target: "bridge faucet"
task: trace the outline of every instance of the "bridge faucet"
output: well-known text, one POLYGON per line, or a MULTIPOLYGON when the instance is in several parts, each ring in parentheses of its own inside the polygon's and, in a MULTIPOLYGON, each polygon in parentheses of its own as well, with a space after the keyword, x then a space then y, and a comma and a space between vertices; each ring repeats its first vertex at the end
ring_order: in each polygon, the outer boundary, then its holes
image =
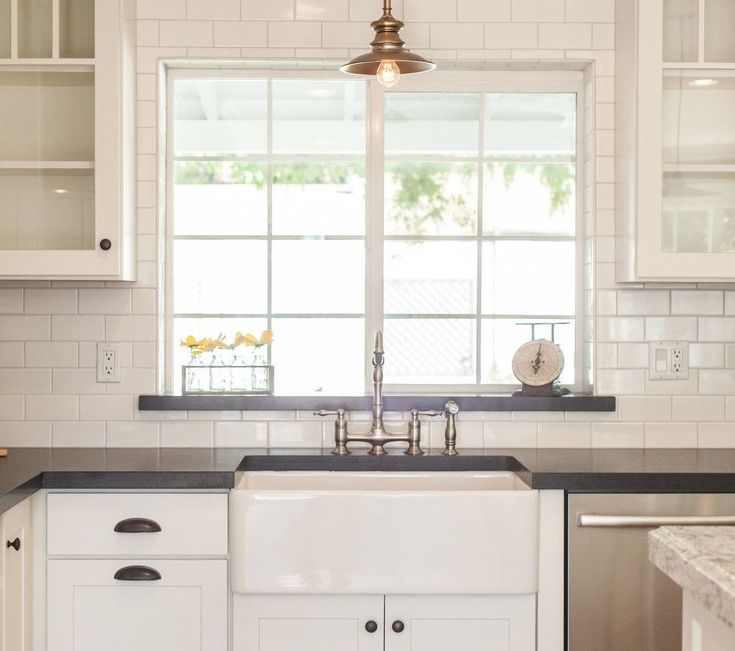
POLYGON ((404 454, 415 456, 425 454, 420 446, 421 428, 420 416, 436 416, 443 415, 444 411, 433 411, 421 412, 416 409, 411 410, 411 415, 406 431, 399 433, 390 433, 386 431, 383 420, 384 411, 382 390, 384 357, 383 338, 382 331, 378 330, 375 336, 375 347, 372 355, 373 377, 373 395, 371 427, 369 433, 349 433, 345 409, 339 409, 335 411, 315 410, 314 415, 323 416, 336 415, 335 428, 335 445, 334 454, 345 455, 350 453, 346 445, 354 440, 371 444, 370 455, 382 455, 387 453, 384 447, 386 443, 395 442, 405 442, 409 444, 404 454))

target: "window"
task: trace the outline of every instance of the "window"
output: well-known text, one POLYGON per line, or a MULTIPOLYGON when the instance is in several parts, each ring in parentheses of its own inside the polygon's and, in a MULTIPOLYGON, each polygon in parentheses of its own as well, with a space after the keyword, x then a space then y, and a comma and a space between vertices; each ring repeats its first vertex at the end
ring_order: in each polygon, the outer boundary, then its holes
POLYGON ((389 92, 370 81, 321 72, 171 71, 169 97, 167 252, 167 365, 171 390, 180 390, 180 367, 189 361, 188 351, 177 344, 191 334, 197 338, 273 329, 275 338, 269 352, 276 371, 277 395, 361 395, 369 386, 368 353, 375 328, 385 330, 387 390, 494 391, 515 383, 511 369, 513 351, 532 336, 551 338, 551 328, 567 359, 562 381, 571 386, 580 377, 579 222, 579 80, 568 77, 520 79, 518 73, 430 75, 404 80, 389 92))

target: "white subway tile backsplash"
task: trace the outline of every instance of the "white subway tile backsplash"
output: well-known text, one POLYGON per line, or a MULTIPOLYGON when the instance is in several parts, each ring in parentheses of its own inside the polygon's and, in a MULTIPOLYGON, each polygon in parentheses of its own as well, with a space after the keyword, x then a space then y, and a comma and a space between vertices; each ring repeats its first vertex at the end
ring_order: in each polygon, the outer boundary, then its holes
POLYGON ((137 5, 137 17, 140 19, 174 19, 186 17, 186 0, 138 0, 137 5))
POLYGON ((724 396, 701 396, 673 396, 672 401, 672 419, 680 421, 720 421, 725 419, 725 400, 724 396))
POLYGON ((76 314, 77 310, 77 291, 73 289, 26 289, 24 292, 24 310, 26 314, 76 314))
POLYGON ((409 23, 416 21, 431 21, 440 22, 457 20, 457 3, 443 0, 403 0, 403 20, 409 23))
POLYGON ((52 447, 105 447, 106 443, 106 427, 104 422, 54 422, 52 425, 52 447))
POLYGON ((667 396, 621 396, 618 401, 618 410, 620 421, 667 421, 672 419, 672 406, 671 397, 667 396))
POLYGON ((718 394, 722 395, 735 393, 735 370, 712 370, 704 369, 699 372, 699 394, 718 394))
POLYGON ((698 442, 697 423, 681 423, 670 422, 666 423, 645 423, 645 448, 696 448, 698 442))
MULTIPOLYGON (((539 48, 588 48, 592 46, 592 26, 589 24, 550 23, 539 25, 539 48)), ((598 180, 603 181, 607 179, 598 178, 598 180)))
POLYGON ((246 21, 237 22, 227 21, 218 21, 214 23, 214 45, 218 47, 265 47, 267 44, 267 23, 262 22, 246 21))
POLYGON ((186 0, 186 19, 220 20, 239 20, 240 16, 240 0, 208 0, 186 0))
POLYGON ((16 421, 8 421, 4 422, 0 422, 0 447, 51 447, 52 443, 51 429, 52 425, 50 422, 16 421))
POLYGON ((83 395, 79 397, 79 419, 83 421, 119 421, 132 420, 134 417, 134 397, 131 395, 83 395))
POLYGON ((212 21, 204 20, 161 20, 159 27, 159 41, 161 46, 198 47, 205 47, 213 45, 213 25, 212 21))
POLYGON ((262 448, 268 446, 268 428, 267 423, 263 422, 259 423, 255 422, 225 422, 214 422, 214 435, 215 447, 262 448))
MULTIPOLYGON (((268 47, 317 47, 321 46, 322 23, 317 22, 270 22, 268 25, 268 47)), ((354 44, 359 47, 361 43, 354 44)))
POLYGON ((735 317, 699 317, 699 341, 731 341, 735 339, 735 317))
POLYGON ((77 421, 79 418, 79 396, 75 395, 27 395, 25 410, 27 420, 42 420, 77 421))
MULTIPOLYGON (((98 394, 105 393, 105 384, 97 383, 96 378, 96 369, 92 368, 56 368, 49 371, 42 369, 36 369, 38 372, 51 373, 53 380, 52 384, 54 393, 90 394, 98 394)), ((47 393, 51 391, 50 387, 47 391, 35 391, 38 393, 47 393)))
POLYGON ((91 341, 102 341, 105 337, 105 316, 61 316, 53 315, 51 318, 51 338, 55 341, 78 341, 82 340, 91 341))
POLYGON ((597 333, 598 341, 605 342, 644 341, 644 319, 640 317, 627 316, 629 317, 599 317, 597 320, 597 333))
POLYGON ((24 304, 23 289, 0 289, 0 314, 22 314, 24 310, 24 304))
POLYGON ((131 310, 131 290, 127 289, 114 289, 107 288, 103 289, 79 289, 79 314, 88 315, 125 314, 130 314, 131 310))
POLYGON ((566 0, 566 12, 565 17, 566 21, 573 22, 581 21, 584 22, 590 22, 613 23, 615 19, 615 0, 566 0))
POLYGON ((700 315, 722 315, 724 311, 724 300, 723 293, 719 291, 705 291, 701 290, 693 291, 688 290, 686 291, 671 291, 671 314, 677 314, 700 315))
POLYGON ((488 22, 505 22, 510 20, 511 16, 511 0, 457 0, 457 18, 459 21, 488 22))
POLYGON ((735 447, 735 423, 698 423, 698 447, 703 448, 731 448, 735 447))
POLYGON ((521 23, 517 24, 507 23, 489 23, 484 25, 484 47, 487 49, 502 49, 535 48, 538 44, 538 30, 537 25, 528 23, 528 24, 521 23))
POLYGON ((631 369, 636 368, 642 368, 647 369, 649 365, 649 347, 648 343, 620 343, 618 346, 618 367, 631 369))
POLYGON ((111 421, 106 422, 106 445, 111 448, 146 447, 158 447, 160 443, 159 432, 159 423, 155 422, 126 421, 117 422, 111 421))
POLYGON ((645 337, 648 341, 667 340, 677 340, 692 341, 697 339, 697 317, 645 317, 645 337))
POLYGON ((156 317, 149 315, 137 315, 133 316, 105 316, 105 328, 106 336, 109 341, 155 341, 157 335, 156 324, 156 317))
POLYGON ((241 16, 242 20, 293 20, 295 16, 295 5, 294 0, 268 0, 266 3, 261 0, 241 0, 241 16))
POLYGON ((602 395, 635 395, 644 393, 645 385, 645 378, 643 370, 612 370, 602 369, 597 372, 596 377, 596 393, 602 395))
POLYGON ((690 343, 689 348, 689 364, 690 368, 722 368, 725 364, 725 348, 723 344, 717 343, 690 343))
POLYGON ((589 448, 591 444, 591 431, 589 423, 547 423, 543 422, 538 424, 538 447, 543 448, 589 448))
POLYGON ((270 445, 277 447, 292 447, 296 448, 307 447, 320 447, 322 442, 321 429, 321 423, 316 422, 292 421, 273 421, 268 424, 268 433, 270 445))
POLYGON ((622 290, 617 292, 617 310, 619 315, 667 315, 670 311, 670 293, 667 291, 649 290, 622 290))
POLYGON ((430 42, 432 48, 483 48, 485 43, 483 25, 474 23, 432 23, 430 33, 430 42))
POLYGON ((537 447, 538 441, 538 425, 534 422, 484 422, 484 444, 486 448, 533 448, 537 447))
POLYGON ((591 448, 640 448, 644 446, 644 427, 643 423, 591 423, 591 448))
POLYGON ((212 447, 214 442, 213 433, 213 423, 206 422, 165 421, 160 424, 160 443, 161 447, 177 447, 181 448, 212 447))
MULTIPOLYGON (((322 43, 324 47, 331 48, 343 48, 358 47, 362 44, 367 45, 372 39, 372 33, 368 25, 354 22, 323 23, 322 43)), ((428 33, 428 26, 423 26, 424 30, 428 33)), ((412 40, 412 47, 416 46, 412 40)))
POLYGON ((15 316, 5 315, 0 317, 0 340, 5 341, 44 341, 50 339, 51 329, 51 320, 49 316, 15 316))
POLYGON ((563 22, 565 17, 565 11, 564 0, 511 0, 511 17, 513 21, 528 22, 563 22))

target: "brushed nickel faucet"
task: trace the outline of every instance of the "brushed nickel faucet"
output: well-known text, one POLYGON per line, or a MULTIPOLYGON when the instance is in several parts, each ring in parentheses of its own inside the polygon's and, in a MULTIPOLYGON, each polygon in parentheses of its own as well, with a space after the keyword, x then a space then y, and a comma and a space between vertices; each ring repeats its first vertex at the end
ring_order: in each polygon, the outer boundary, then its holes
POLYGON ((441 416, 445 411, 433 411, 421 412, 416 409, 410 410, 410 417, 406 431, 401 433, 389 433, 385 428, 383 420, 384 411, 382 391, 383 377, 384 352, 382 331, 378 330, 375 336, 375 347, 372 355, 373 377, 373 392, 372 419, 370 431, 366 433, 349 433, 345 409, 338 409, 334 411, 320 410, 314 410, 312 414, 320 416, 336 415, 335 428, 335 448, 332 454, 345 455, 350 453, 347 447, 348 443, 355 441, 365 442, 371 444, 370 455, 382 455, 387 453, 384 447, 386 443, 395 442, 407 442, 408 446, 404 453, 413 456, 425 454, 420 446, 421 430, 420 416, 441 416))

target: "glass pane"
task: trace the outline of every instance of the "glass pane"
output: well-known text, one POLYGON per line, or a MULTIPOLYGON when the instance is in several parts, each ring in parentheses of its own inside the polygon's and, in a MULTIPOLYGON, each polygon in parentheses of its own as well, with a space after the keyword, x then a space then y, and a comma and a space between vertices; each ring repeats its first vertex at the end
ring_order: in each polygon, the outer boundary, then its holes
POLYGON ((484 156, 502 160, 507 157, 518 158, 560 158, 573 161, 576 153, 576 93, 492 93, 487 95, 485 117, 484 156))
POLYGON ((55 171, 1 170, 0 175, 0 231, 4 235, 0 239, 0 249, 9 250, 90 250, 96 247, 95 227, 94 176, 92 170, 55 171))
POLYGON ((279 235, 362 235, 365 231, 365 172, 364 165, 348 163, 290 163, 274 165, 272 198, 273 206, 273 233, 279 235))
POLYGON ((735 252, 735 174, 719 173, 671 173, 664 175, 663 190, 663 251, 669 253, 673 252, 710 253, 735 252))
POLYGON ((385 199, 385 233, 391 235, 473 235, 477 228, 477 165, 473 163, 400 162, 386 164, 384 193, 385 199))
MULTIPOLYGON (((698 58, 698 22, 699 0, 664 0, 663 7, 663 61, 668 62, 696 62, 698 58)), ((732 0, 725 0, 728 4, 732 0)))
POLYGON ((705 0, 705 19, 704 54, 706 62, 735 62, 735 40, 732 35, 735 30, 735 3, 731 0, 705 0))
POLYGON ((387 154, 419 155, 424 154, 478 155, 480 104, 480 95, 464 93, 415 93, 391 92, 385 94, 385 150, 387 154))
POLYGON ((94 0, 59 0, 59 37, 60 57, 65 58, 94 58, 94 0))
MULTIPOLYGON (((517 349, 524 343, 531 340, 531 328, 523 322, 511 319, 482 319, 482 351, 481 380, 483 384, 519 384, 512 371, 512 359, 517 349)), ((560 345, 565 359, 565 366, 560 378, 562 384, 574 384, 575 374, 575 325, 573 319, 567 325, 560 323, 554 327, 554 341, 560 345)), ((537 325, 535 329, 536 338, 552 339, 550 325, 537 325)), ((528 322, 535 321, 529 318, 528 322)))
POLYGON ((496 235, 511 234, 574 235, 576 218, 576 192, 575 165, 560 163, 522 163, 485 163, 483 190, 483 233, 496 235))
POLYGON ((3 129, 0 141, 0 160, 84 161, 90 162, 94 160, 94 79, 93 73, 2 71, 0 75, 0 85, 3 89, 3 100, 0 104, 0 123, 3 129))
POLYGON ((323 395, 327 396, 360 395, 364 393, 364 318, 312 319, 273 319, 274 342, 271 346, 272 360, 275 367, 275 377, 276 395, 323 395))
POLYGON ((174 208, 174 234, 179 235, 265 235, 267 231, 267 168, 264 164, 236 162, 190 161, 175 163, 174 208))
POLYGON ((175 81, 175 109, 176 113, 174 149, 177 156, 214 155, 265 153, 267 149, 267 81, 248 79, 189 79, 175 81))
POLYGON ((272 84, 273 102, 273 152, 278 153, 294 153, 315 154, 319 153, 342 154, 363 154, 366 147, 366 83, 362 81, 294 80, 274 80, 272 84))
POLYGON ((365 310, 365 245, 363 241, 328 241, 311 240, 307 241, 273 241, 273 298, 273 311, 277 313, 322 313, 363 314, 365 310))
POLYGON ((18 54, 20 58, 51 58, 52 54, 52 0, 19 0, 18 5, 18 54))
MULTIPOLYGON (((174 393, 181 393, 181 366, 193 363, 212 364, 212 355, 206 353, 193 359, 189 348, 179 344, 189 336, 193 336, 198 340, 205 338, 217 339, 221 333, 226 337, 226 342, 231 343, 236 332, 249 333, 257 337, 268 327, 266 319, 198 318, 174 318, 173 323, 173 380, 174 384, 173 389, 174 393)), ((245 355, 244 350, 240 355, 245 355)))
POLYGON ((666 71, 663 80, 663 149, 664 163, 735 163, 735 74, 730 72, 701 70, 697 71, 666 71))
POLYGON ((475 312, 477 289, 477 242, 387 241, 385 245, 384 272, 384 314, 469 314, 475 312))
POLYGON ((173 257, 174 312, 180 314, 194 313, 239 314, 266 313, 267 308, 267 244, 263 241, 224 241, 180 240, 174 242, 173 257))
POLYGON ((11 0, 0 0, 0 58, 6 58, 10 57, 11 51, 11 0))
POLYGON ((500 241, 483 243, 482 314, 571 315, 575 313, 575 243, 571 241, 500 241))
POLYGON ((476 383, 475 339, 476 321, 472 319, 398 319, 386 318, 384 322, 385 338, 385 383, 408 384, 472 384, 476 383))

